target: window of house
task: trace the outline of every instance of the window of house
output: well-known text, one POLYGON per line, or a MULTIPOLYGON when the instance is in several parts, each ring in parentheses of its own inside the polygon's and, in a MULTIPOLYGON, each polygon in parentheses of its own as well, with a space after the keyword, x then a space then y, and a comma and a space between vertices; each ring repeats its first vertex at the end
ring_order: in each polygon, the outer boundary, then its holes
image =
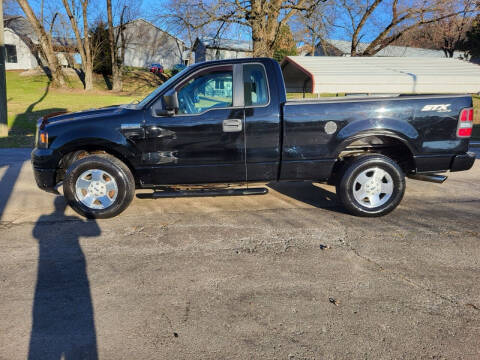
POLYGON ((244 90, 245 106, 256 106, 268 104, 269 100, 268 89, 265 71, 263 66, 259 64, 245 64, 243 68, 244 90))
POLYGON ((14 45, 10 45, 6 44, 5 46, 6 52, 6 62, 9 63, 17 63, 17 57, 16 46, 14 45))

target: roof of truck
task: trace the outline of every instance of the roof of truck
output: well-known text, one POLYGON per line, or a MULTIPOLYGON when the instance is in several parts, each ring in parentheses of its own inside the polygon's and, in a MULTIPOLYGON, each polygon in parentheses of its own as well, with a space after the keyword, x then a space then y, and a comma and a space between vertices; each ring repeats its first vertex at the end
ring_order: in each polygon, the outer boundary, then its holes
POLYGON ((286 86, 288 92, 371 94, 459 94, 480 93, 480 66, 463 60, 447 58, 363 57, 327 57, 305 56, 289 56, 284 59, 281 64, 286 86))

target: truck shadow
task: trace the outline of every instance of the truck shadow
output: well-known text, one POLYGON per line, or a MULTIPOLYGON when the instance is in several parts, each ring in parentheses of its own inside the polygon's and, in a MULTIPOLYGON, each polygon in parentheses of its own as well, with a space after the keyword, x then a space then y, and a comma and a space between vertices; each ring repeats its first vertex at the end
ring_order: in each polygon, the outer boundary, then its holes
POLYGON ((32 327, 30 339, 28 359, 98 359, 94 313, 85 257, 79 242, 79 237, 97 237, 102 233, 96 221, 86 221, 74 216, 66 216, 64 213, 66 205, 63 197, 56 197, 55 202, 55 209, 53 213, 39 217, 33 230, 33 235, 38 242, 39 253, 37 279, 32 312, 32 327))
POLYGON ((274 182, 267 184, 268 187, 282 194, 315 207, 329 210, 335 212, 347 214, 347 213, 338 201, 335 193, 322 188, 308 181, 294 181, 290 182, 274 182))

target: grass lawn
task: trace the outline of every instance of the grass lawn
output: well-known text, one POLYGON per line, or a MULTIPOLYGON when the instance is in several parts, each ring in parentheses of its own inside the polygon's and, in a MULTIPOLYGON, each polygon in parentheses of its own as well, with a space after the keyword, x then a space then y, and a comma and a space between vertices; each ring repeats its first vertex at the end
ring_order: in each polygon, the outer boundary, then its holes
POLYGON ((18 71, 7 71, 7 97, 9 136, 5 138, 0 138, 0 147, 29 147, 33 145, 36 122, 43 115, 58 111, 75 111, 118 104, 128 103, 143 97, 161 83, 154 75, 147 72, 134 72, 125 77, 124 84, 125 91, 121 93, 113 93, 108 90, 106 81, 101 76, 95 77, 95 90, 88 92, 83 91, 81 81, 76 77, 69 77, 69 85, 67 89, 53 89, 49 84, 48 78, 44 75, 24 76, 18 71))

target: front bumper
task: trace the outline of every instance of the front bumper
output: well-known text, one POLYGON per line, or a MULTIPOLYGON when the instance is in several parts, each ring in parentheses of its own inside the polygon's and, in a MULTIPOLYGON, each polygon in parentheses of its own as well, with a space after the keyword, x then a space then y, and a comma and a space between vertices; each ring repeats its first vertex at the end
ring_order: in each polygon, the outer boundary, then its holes
POLYGON ((475 161, 476 155, 475 153, 471 152, 467 152, 467 153, 459 155, 454 156, 450 167, 450 171, 454 172, 456 171, 460 171, 469 170, 473 165, 475 161))
POLYGON ((34 176, 38 187, 43 190, 48 192, 57 193, 57 190, 55 189, 56 185, 56 169, 45 169, 35 168, 34 166, 34 176))
POLYGON ((57 162, 52 150, 48 149, 41 149, 35 148, 31 154, 31 160, 34 172, 34 176, 37 184, 39 188, 48 192, 56 193, 56 166, 57 162))

